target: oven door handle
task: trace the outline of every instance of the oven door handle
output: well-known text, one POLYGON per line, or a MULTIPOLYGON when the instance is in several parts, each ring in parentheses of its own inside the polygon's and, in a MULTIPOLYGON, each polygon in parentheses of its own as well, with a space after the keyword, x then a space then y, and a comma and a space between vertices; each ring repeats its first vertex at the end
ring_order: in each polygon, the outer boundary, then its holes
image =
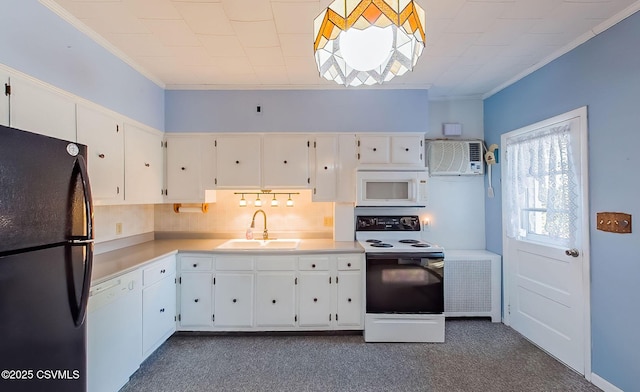
POLYGON ((399 259, 421 259, 440 260, 444 260, 444 252, 434 252, 426 253, 422 252, 418 253, 400 252, 402 253, 390 252, 385 253, 383 252, 378 253, 376 252, 366 252, 365 255, 367 260, 399 259))

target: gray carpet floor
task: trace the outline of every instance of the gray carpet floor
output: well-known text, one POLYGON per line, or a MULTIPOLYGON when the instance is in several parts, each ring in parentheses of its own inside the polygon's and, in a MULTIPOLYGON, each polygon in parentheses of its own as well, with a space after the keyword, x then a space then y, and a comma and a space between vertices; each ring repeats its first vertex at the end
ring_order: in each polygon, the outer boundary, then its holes
POLYGON ((506 325, 475 319, 471 320, 446 320, 446 343, 411 344, 365 343, 361 335, 212 335, 176 334, 147 359, 121 392, 148 391, 344 391, 540 391, 601 391, 581 376, 549 356, 506 325))

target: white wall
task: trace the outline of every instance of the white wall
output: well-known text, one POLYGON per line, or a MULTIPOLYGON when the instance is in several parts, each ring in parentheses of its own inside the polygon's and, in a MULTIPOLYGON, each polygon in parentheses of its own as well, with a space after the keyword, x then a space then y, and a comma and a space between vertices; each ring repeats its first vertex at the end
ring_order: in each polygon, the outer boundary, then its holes
MULTIPOLYGON (((485 199, 484 176, 440 176, 429 178, 428 197, 427 207, 421 210, 420 214, 422 219, 429 218, 430 226, 422 235, 424 240, 436 243, 448 249, 485 249, 485 238, 484 205, 485 199)), ((429 130, 426 136, 429 139, 445 138, 442 134, 442 123, 462 123, 463 135, 456 139, 482 139, 484 134, 483 125, 483 102, 479 100, 450 100, 446 101, 429 101, 429 130)))

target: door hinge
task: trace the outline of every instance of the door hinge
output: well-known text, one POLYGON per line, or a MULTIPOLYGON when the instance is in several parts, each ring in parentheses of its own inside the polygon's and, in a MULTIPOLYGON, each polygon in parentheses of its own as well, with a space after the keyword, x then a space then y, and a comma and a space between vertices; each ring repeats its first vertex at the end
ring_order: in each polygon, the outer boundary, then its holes
POLYGON ((179 278, 179 284, 181 284, 182 283, 181 278, 180 276, 179 278))
POLYGON ((120 190, 118 185, 117 187, 117 192, 118 196, 120 194, 120 190))
POLYGON ((297 322, 297 315, 295 315, 294 318, 294 322, 297 322))
POLYGON ((178 321, 181 321, 181 314, 178 314, 178 321))
POLYGON ((332 316, 333 315, 329 314, 329 321, 332 321, 332 316))
POLYGON ((294 284, 297 285, 298 283, 298 278, 296 277, 294 281, 294 284))
POLYGON ((336 276, 335 282, 337 285, 339 281, 339 277, 337 276, 336 276))
POLYGON ((510 304, 508 304, 507 307, 507 313, 510 314, 511 313, 510 310, 510 304))
POLYGON ((212 314, 212 322, 215 322, 215 316, 216 315, 212 314))
POLYGON ((332 277, 329 277, 329 284, 333 283, 332 282, 332 277))
POLYGON ((420 153, 420 158, 421 162, 423 159, 423 155, 424 154, 420 153))
POLYGON ((314 186, 313 192, 314 196, 316 193, 316 189, 314 186))
POLYGON ((217 178, 214 178, 214 184, 217 185, 217 178))
POLYGON ((421 138, 420 143, 421 148, 423 145, 423 141, 421 138))
POLYGON ((216 279, 217 278, 213 277, 213 282, 214 286, 216 283, 216 279))
POLYGON ((7 83, 5 83, 5 94, 6 96, 10 96, 12 91, 11 89, 11 85, 7 83))
POLYGON ((307 182, 309 185, 310 183, 310 177, 308 177, 307 182))
POLYGON ((357 146, 360 147, 360 140, 357 141, 357 146))
POLYGON ((335 320, 338 321, 338 314, 335 315, 335 320))
POLYGON ((310 141, 307 141, 307 147, 310 147, 310 141))
POLYGON ((360 160, 360 153, 357 154, 357 159, 360 160))
POLYGON ((217 147, 217 140, 214 140, 214 147, 217 147))
POLYGON ((119 133, 119 124, 116 124, 116 133, 119 133))

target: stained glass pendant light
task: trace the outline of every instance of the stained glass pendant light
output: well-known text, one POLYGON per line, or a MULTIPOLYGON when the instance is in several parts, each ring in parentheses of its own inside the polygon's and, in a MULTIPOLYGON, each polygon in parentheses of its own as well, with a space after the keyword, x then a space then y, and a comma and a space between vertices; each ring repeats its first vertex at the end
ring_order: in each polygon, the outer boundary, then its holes
POLYGON ((321 77, 348 86, 382 84, 413 69, 424 48, 425 42, 425 12, 415 1, 401 0, 335 0, 314 21, 314 48, 315 58, 321 77))

